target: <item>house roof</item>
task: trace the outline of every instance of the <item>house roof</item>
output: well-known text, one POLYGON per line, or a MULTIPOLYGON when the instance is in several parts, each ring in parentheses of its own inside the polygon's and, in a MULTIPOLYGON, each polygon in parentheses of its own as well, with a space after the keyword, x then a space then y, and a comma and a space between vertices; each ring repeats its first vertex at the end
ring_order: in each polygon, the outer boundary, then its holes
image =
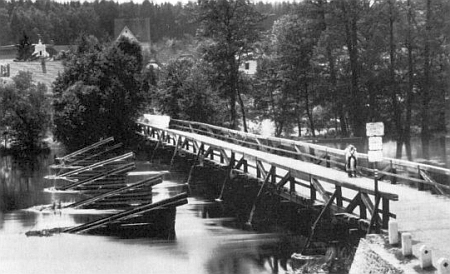
POLYGON ((139 18, 135 19, 114 19, 114 36, 117 38, 127 29, 139 42, 144 43, 148 43, 151 41, 150 28, 150 22, 149 18, 139 18))
POLYGON ((126 25, 117 37, 117 39, 122 36, 124 36, 128 38, 132 41, 138 41, 138 40, 131 30, 130 30, 126 25))

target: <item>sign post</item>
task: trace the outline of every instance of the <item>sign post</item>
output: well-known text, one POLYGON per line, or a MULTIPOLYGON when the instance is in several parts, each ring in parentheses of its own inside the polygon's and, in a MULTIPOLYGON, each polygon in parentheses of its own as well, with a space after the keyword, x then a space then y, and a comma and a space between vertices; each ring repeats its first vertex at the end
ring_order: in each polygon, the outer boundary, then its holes
POLYGON ((368 155, 368 161, 374 163, 374 183, 375 201, 375 205, 372 218, 369 227, 369 234, 373 224, 375 227, 376 233, 378 233, 378 227, 377 222, 375 219, 377 215, 379 203, 380 201, 378 185, 378 175, 377 162, 381 162, 383 159, 383 153, 382 151, 383 147, 382 140, 382 136, 384 136, 384 126, 383 122, 375 122, 371 123, 366 123, 366 135, 368 138, 368 148, 369 146, 368 155))

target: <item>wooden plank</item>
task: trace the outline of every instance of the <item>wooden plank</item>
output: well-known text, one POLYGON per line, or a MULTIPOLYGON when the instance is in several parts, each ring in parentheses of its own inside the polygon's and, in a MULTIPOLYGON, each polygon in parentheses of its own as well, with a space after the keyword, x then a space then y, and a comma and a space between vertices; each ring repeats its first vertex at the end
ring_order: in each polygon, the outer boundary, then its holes
POLYGON ((130 163, 125 165, 114 169, 100 174, 89 178, 82 181, 77 181, 67 185, 66 186, 58 187, 55 189, 62 190, 66 190, 83 185, 88 184, 97 180, 106 178, 109 176, 117 174, 125 173, 136 168, 134 163, 130 163))
POLYGON ((187 203, 187 193, 183 193, 164 200, 158 202, 145 204, 123 212, 119 213, 85 224, 75 227, 64 230, 63 232, 70 233, 80 233, 88 231, 105 225, 111 222, 115 222, 128 219, 137 215, 160 208, 166 207, 177 206, 187 203))
POLYGON ((130 152, 119 156, 108 159, 101 161, 98 162, 94 164, 71 171, 67 172, 58 176, 63 177, 68 177, 72 175, 81 173, 83 172, 92 170, 96 168, 102 167, 106 165, 111 164, 120 160, 126 159, 134 157, 134 153, 130 152))
POLYGON ((85 206, 114 195, 120 194, 127 191, 144 186, 149 186, 149 187, 153 186, 162 182, 162 175, 157 175, 140 181, 134 184, 119 189, 113 190, 97 196, 90 198, 65 206, 64 208, 75 208, 85 206))
POLYGON ((114 137, 110 137, 95 143, 76 151, 66 155, 62 157, 58 157, 55 159, 62 161, 67 161, 71 158, 80 154, 83 153, 108 143, 114 141, 114 137))

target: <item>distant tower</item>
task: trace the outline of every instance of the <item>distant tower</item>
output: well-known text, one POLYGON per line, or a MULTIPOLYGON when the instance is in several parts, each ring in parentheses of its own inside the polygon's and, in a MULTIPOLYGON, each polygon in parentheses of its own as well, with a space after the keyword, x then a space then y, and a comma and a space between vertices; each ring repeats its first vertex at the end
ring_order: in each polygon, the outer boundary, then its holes
POLYGON ((32 55, 38 57, 45 58, 50 56, 48 52, 46 50, 46 45, 44 44, 42 44, 41 39, 39 39, 38 44, 34 44, 35 49, 32 55))

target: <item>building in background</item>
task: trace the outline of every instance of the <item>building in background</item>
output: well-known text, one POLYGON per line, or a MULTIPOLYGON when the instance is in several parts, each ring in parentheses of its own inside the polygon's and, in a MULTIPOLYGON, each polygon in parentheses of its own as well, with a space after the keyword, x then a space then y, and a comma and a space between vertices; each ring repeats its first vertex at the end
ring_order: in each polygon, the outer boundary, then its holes
POLYGON ((151 45, 150 20, 149 18, 136 18, 132 19, 114 19, 114 36, 118 39, 123 36, 127 37, 132 41, 138 42, 141 46, 143 51, 150 51, 151 45))

